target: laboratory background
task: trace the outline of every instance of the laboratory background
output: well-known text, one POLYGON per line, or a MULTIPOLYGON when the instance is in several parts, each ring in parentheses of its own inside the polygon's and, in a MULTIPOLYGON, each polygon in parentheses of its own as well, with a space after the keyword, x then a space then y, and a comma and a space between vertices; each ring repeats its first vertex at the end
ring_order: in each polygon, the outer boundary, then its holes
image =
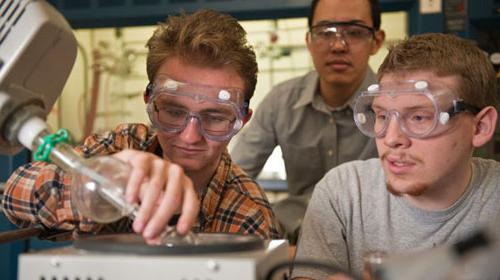
MULTIPOLYGON (((307 31, 307 15, 310 1, 306 0, 49 0, 51 4, 64 16, 74 30, 78 45, 77 58, 63 91, 47 118, 51 129, 68 128, 73 146, 83 140, 84 136, 113 129, 117 124, 135 122, 150 123, 144 108, 143 92, 148 82, 145 69, 147 51, 145 44, 155 28, 156 23, 163 20, 168 15, 181 11, 192 12, 204 7, 228 13, 236 17, 248 33, 248 38, 256 53, 259 70, 257 87, 250 105, 254 110, 273 86, 290 78, 302 75, 314 68, 305 44, 305 35, 307 31)), ((380 0, 383 9, 382 26, 387 36, 382 48, 369 62, 372 69, 376 70, 387 53, 387 47, 396 41, 415 34, 430 32, 452 33, 473 40, 489 56, 500 80, 500 0, 380 0)), ((33 238, 0 245, 0 279, 11 280, 16 279, 19 254, 26 252, 66 245, 33 238)), ((286 196, 286 176, 280 149, 276 148, 258 178, 272 203, 286 196)), ((27 149, 14 156, 0 155, 0 196, 3 184, 16 167, 29 161, 32 155, 27 149)), ((496 131, 493 141, 476 153, 481 156, 500 160, 500 131, 496 131)), ((0 232, 16 228, 0 213, 0 232)))

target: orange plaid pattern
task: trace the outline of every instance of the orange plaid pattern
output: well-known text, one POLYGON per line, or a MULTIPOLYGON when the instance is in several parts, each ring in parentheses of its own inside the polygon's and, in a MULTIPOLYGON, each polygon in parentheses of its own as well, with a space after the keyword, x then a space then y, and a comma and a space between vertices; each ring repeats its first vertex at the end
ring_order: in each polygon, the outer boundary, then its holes
MULTIPOLYGON (((71 175, 54 165, 41 162, 35 162, 24 165, 14 172, 6 183, 3 201, 4 212, 11 222, 21 227, 26 227, 32 224, 42 224, 50 228, 73 230, 81 232, 131 232, 131 222, 128 218, 106 225, 98 224, 82 216, 71 203, 70 196, 71 175)), ((235 164, 231 160, 230 156, 226 151, 222 156, 216 172, 201 196, 201 207, 197 224, 193 230, 197 232, 218 232, 252 234, 256 234, 264 238, 279 238, 274 215, 265 195, 258 185, 235 164)), ((89 136, 82 145, 74 149, 84 157, 113 154, 127 148, 150 152, 161 156, 162 152, 155 133, 148 126, 141 124, 123 124, 113 130, 103 134, 89 136)))

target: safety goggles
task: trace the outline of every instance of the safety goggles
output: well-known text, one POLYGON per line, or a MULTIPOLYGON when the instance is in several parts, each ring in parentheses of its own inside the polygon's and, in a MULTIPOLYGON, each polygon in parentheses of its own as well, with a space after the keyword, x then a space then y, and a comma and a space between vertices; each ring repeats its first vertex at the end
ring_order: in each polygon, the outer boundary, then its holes
POLYGON ((398 121, 400 130, 408 136, 414 138, 425 138, 434 136, 444 132, 450 127, 450 119, 462 112, 478 113, 480 109, 473 106, 456 97, 448 90, 443 90, 431 92, 427 81, 408 81, 395 84, 390 84, 383 87, 378 84, 372 85, 357 98, 354 108, 354 115, 355 123, 362 133, 370 137, 384 137, 391 120, 394 118, 398 121))
POLYGON ((319 46, 327 46, 335 40, 341 39, 344 44, 355 45, 366 42, 372 39, 375 33, 375 29, 371 27, 355 22, 323 22, 317 25, 312 26, 310 32, 313 43, 319 46))
POLYGON ((231 88, 222 88, 177 81, 161 74, 150 86, 152 94, 148 102, 147 109, 149 117, 155 127, 166 133, 172 134, 179 133, 185 129, 189 122, 196 121, 198 124, 199 133, 208 139, 215 141, 225 141, 229 139, 241 129, 244 115, 248 109, 248 102, 245 102, 243 93, 241 89, 231 88), (189 108, 198 108, 194 111, 189 108))

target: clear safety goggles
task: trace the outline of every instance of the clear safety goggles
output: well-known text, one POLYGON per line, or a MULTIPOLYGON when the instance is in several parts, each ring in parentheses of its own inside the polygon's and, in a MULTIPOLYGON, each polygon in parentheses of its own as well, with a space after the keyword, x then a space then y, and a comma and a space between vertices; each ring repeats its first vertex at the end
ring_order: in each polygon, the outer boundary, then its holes
POLYGON ((225 141, 229 139, 241 129, 244 115, 248 109, 248 103, 244 101, 244 95, 241 89, 231 88, 222 88, 177 81, 166 76, 161 75, 149 86, 152 94, 148 102, 147 109, 150 119, 154 126, 164 132, 174 134, 183 131, 190 121, 196 121, 198 124, 199 133, 208 139, 215 141, 225 141), (189 108, 197 108, 194 112, 189 108))
POLYGON ((314 43, 320 46, 328 46, 332 42, 337 39, 341 39, 344 44, 355 45, 371 40, 375 34, 375 30, 371 27, 361 24, 354 22, 326 22, 313 26, 312 25, 310 32, 313 43, 314 43))
POLYGON ((392 119, 395 118, 399 124, 400 130, 408 136, 414 138, 425 138, 434 136, 444 132, 450 127, 450 119, 461 112, 468 112, 476 114, 481 110, 473 106, 454 96, 450 91, 442 90, 435 92, 430 92, 428 81, 407 81, 382 87, 379 83, 372 85, 357 98, 354 108, 354 115, 355 123, 362 133, 370 137, 383 137, 392 119))

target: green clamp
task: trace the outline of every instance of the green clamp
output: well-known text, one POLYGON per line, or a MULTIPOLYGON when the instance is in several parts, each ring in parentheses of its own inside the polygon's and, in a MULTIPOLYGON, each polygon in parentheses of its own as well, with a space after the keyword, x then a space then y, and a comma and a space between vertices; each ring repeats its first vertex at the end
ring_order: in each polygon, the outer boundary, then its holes
POLYGON ((56 145, 62 142, 68 143, 69 135, 68 131, 65 129, 61 129, 55 133, 47 135, 43 137, 43 142, 37 149, 34 155, 34 159, 37 161, 44 161, 49 163, 51 162, 49 157, 52 150, 56 145))

